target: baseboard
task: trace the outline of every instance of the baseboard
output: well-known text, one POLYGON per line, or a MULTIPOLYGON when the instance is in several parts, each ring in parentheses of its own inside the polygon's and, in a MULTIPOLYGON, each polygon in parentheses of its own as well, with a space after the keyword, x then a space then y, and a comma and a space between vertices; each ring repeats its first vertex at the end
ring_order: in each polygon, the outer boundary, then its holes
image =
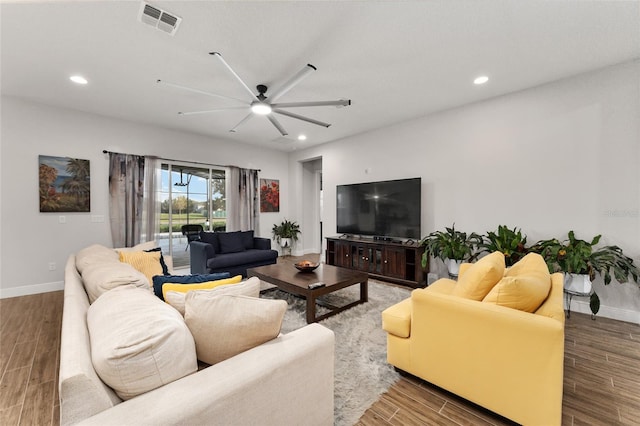
MULTIPOLYGON (((598 313, 596 317, 603 317, 632 323, 640 324, 640 312, 626 309, 612 307, 601 305, 598 313)), ((575 299, 571 301, 571 311, 586 314, 591 314, 591 310, 588 302, 576 300, 575 299)))
POLYGON ((32 285, 15 287, 7 288, 0 288, 0 299, 16 297, 49 292, 63 290, 64 288, 64 281, 59 281, 57 282, 45 283, 32 285))

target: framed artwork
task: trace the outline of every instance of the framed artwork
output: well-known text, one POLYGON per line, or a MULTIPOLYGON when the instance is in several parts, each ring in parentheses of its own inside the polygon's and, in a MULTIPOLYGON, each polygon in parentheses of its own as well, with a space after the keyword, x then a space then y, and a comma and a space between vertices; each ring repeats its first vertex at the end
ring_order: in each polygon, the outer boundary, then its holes
POLYGON ((39 155, 39 198, 40 212, 90 212, 90 161, 66 157, 60 157, 39 155))
POLYGON ((280 193, 279 180, 273 179, 266 179, 260 178, 260 212, 279 212, 279 197, 280 193))

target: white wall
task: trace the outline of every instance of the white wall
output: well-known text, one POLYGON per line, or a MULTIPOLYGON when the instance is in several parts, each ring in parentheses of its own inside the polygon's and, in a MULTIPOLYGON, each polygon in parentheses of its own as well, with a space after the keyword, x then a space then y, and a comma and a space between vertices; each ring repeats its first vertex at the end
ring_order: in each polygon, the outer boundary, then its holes
MULTIPOLYGON (((295 176, 302 160, 319 157, 323 158, 325 236, 336 234, 335 189, 337 184, 415 177, 422 177, 422 236, 455 223, 457 229, 482 233, 496 229, 499 224, 522 228, 530 242, 553 237, 565 239, 568 230, 574 230, 578 238, 588 239, 602 233, 602 244, 617 244, 640 265, 640 78, 640 61, 614 67, 422 118, 294 153, 290 157, 291 174, 295 176)), ((620 284, 615 282, 605 288, 599 278, 595 286, 602 302, 600 315, 623 319, 640 323, 640 290, 635 283, 620 284)), ((587 304, 575 298, 571 308, 589 313, 587 304)), ((293 180, 292 196, 299 196, 299 180, 293 180)))
MULTIPOLYGON (((279 179, 284 192, 288 186, 288 165, 286 153, 229 141, 215 140, 201 136, 162 129, 75 111, 54 108, 9 97, 2 97, 1 135, 1 204, 0 227, 1 242, 0 273, 0 297, 10 297, 62 288, 64 266, 68 256, 83 247, 95 243, 112 246, 108 217, 108 157, 102 150, 143 155, 156 155, 164 158, 261 169, 260 177, 279 179), (65 156, 90 160, 91 176, 91 213, 67 213, 61 214, 39 213, 38 182, 38 155, 65 156), (91 223, 91 215, 101 215, 106 218, 104 223, 91 223), (56 271, 48 271, 49 262, 56 262, 56 271), (65 216, 66 224, 59 224, 59 216, 65 216)), ((260 220, 260 236, 271 237, 270 230, 274 222, 287 215, 288 201, 283 199, 280 213, 262 214, 260 220)))

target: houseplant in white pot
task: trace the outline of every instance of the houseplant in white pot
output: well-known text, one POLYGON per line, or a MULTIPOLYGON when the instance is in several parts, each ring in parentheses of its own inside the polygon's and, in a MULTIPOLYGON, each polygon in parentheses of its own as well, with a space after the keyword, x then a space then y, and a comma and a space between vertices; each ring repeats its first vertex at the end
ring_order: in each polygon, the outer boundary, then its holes
POLYGON ((605 286, 610 283, 613 275, 619 283, 626 283, 630 276, 636 283, 640 274, 640 269, 633 263, 633 259, 625 255, 619 246, 606 246, 596 249, 595 246, 599 243, 601 235, 594 236, 591 242, 575 238, 575 231, 569 231, 567 240, 561 241, 555 239, 539 241, 529 250, 541 254, 547 263, 550 272, 565 272, 565 282, 564 287, 566 291, 590 296, 590 307, 593 315, 598 313, 600 306, 600 299, 593 289, 592 282, 597 274, 602 275, 605 286))
POLYGON ((426 268, 430 256, 441 259, 447 266, 448 272, 451 277, 457 277, 460 265, 464 260, 471 261, 477 256, 477 248, 482 242, 482 237, 475 233, 467 234, 467 233, 455 230, 455 222, 451 228, 445 227, 445 231, 434 231, 421 240, 421 245, 425 247, 425 251, 422 258, 422 267, 426 268))
POLYGON ((299 224, 296 222, 285 219, 279 224, 274 224, 272 229, 273 239, 280 245, 282 249, 288 249, 290 250, 294 242, 298 240, 298 236, 301 232, 299 224))

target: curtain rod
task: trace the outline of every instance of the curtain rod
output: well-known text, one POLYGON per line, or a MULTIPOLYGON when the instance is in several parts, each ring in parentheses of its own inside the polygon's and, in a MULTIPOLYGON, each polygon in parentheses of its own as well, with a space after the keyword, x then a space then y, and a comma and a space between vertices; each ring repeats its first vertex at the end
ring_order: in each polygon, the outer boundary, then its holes
MULTIPOLYGON (((180 160, 164 158, 160 157, 152 156, 154 157, 160 159, 158 160, 172 161, 201 165, 221 167, 233 167, 240 168, 239 166, 229 165, 223 165, 207 163, 191 161, 180 160)), ((104 155, 108 153, 112 154, 137 155, 135 154, 131 154, 121 153, 105 150, 103 150, 104 155)), ((260 172, 262 170, 260 169, 253 169, 260 172)), ((141 157, 145 157, 144 155, 141 157)))

